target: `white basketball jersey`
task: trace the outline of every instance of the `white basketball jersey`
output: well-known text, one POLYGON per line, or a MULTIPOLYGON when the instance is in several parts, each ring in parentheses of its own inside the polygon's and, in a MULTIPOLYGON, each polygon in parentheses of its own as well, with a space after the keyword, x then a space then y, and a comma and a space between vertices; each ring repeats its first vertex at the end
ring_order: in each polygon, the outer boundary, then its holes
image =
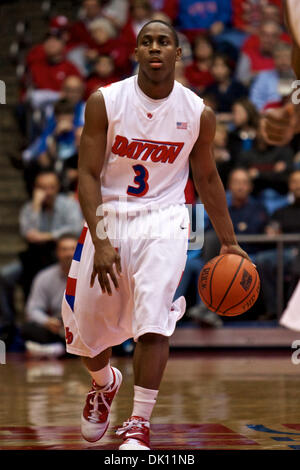
POLYGON ((104 87, 100 88, 104 98, 108 120, 107 142, 105 163, 101 175, 101 185, 103 202, 113 204, 118 211, 119 197, 127 197, 129 211, 139 207, 154 204, 163 207, 175 204, 181 204, 185 203, 184 191, 187 181, 189 169, 189 155, 199 135, 200 125, 200 119, 204 106, 203 100, 193 92, 176 81, 172 91, 166 99, 160 100, 148 100, 141 99, 141 91, 137 83, 137 75, 104 87))

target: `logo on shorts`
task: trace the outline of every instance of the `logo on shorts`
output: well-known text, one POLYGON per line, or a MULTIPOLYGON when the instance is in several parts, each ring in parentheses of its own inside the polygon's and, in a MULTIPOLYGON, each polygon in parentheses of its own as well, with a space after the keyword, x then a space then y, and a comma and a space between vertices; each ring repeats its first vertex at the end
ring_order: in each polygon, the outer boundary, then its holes
POLYGON ((248 291, 251 285, 252 281, 252 277, 251 275, 248 271, 244 269, 241 282, 240 283, 240 284, 245 291, 248 291))
POLYGON ((131 142, 124 136, 116 135, 114 143, 112 147, 112 153, 121 157, 126 157, 132 159, 145 161, 149 159, 153 162, 164 163, 174 163, 184 145, 184 142, 170 142, 146 140, 133 138, 131 142))
POLYGON ((73 335, 68 326, 67 328, 66 326, 65 330, 65 334, 66 342, 67 344, 71 344, 73 341, 73 335))

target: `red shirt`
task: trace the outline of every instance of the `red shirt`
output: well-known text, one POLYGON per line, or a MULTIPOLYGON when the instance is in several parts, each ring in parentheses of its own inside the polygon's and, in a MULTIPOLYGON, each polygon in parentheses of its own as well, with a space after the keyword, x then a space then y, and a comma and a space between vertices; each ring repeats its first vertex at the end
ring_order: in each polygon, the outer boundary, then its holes
POLYGON ((120 80, 120 77, 116 76, 117 75, 110 76, 106 78, 102 78, 95 75, 87 79, 86 83, 86 87, 85 100, 87 100, 90 95, 100 87, 108 85, 108 84, 116 82, 120 80))
POLYGON ((201 71, 197 66, 196 62, 194 62, 185 68, 185 77, 186 77, 188 81, 190 86, 198 88, 204 88, 214 83, 214 79, 210 71, 209 70, 205 71, 201 71))
POLYGON ((30 69, 31 78, 34 86, 39 89, 47 89, 55 91, 60 91, 63 82, 67 76, 74 75, 81 77, 78 69, 71 63, 65 60, 64 60, 58 64, 49 64, 46 60, 42 60, 33 63, 30 69))

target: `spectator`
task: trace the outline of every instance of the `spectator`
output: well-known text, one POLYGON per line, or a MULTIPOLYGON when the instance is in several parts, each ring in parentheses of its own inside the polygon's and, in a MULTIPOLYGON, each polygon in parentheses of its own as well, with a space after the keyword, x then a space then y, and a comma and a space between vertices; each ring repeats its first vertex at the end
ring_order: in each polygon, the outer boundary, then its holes
POLYGON ((258 195, 264 190, 269 188, 273 189, 281 194, 286 194, 287 190, 287 177, 293 166, 293 149, 289 146, 276 147, 268 145, 263 138, 261 134, 260 125, 258 128, 256 137, 251 150, 241 152, 240 156, 237 159, 236 164, 248 170, 249 174, 253 181, 254 187, 254 194, 258 195))
POLYGON ((35 276, 25 308, 27 321, 22 328, 22 335, 25 341, 26 348, 32 355, 47 356, 59 356, 65 354, 65 337, 62 319, 61 318, 61 306, 67 278, 77 241, 77 237, 70 234, 65 234, 58 238, 56 245, 56 254, 57 262, 49 267, 42 270, 35 276))
MULTIPOLYGON (((248 174, 244 169, 236 168, 231 171, 228 184, 228 206, 230 215, 233 223, 234 229, 236 234, 259 234, 263 233, 268 220, 268 216, 264 207, 251 196, 252 188, 252 184, 248 174)), ((203 265, 209 260, 219 254, 220 248, 220 244, 210 222, 209 223, 205 235, 202 259, 203 265)), ((204 304, 199 304, 188 311, 189 316, 201 322, 211 324, 211 326, 219 326, 219 319, 217 315, 209 311, 204 304)), ((253 261, 257 255, 259 247, 253 244, 245 244, 241 244, 243 249, 247 251, 253 261)))
MULTIPOLYGON (((70 104, 74 106, 74 119, 73 123, 76 129, 77 128, 83 127, 84 121, 84 114, 85 104, 83 100, 84 86, 84 82, 80 77, 74 76, 69 76, 64 80, 59 98, 65 98, 70 104)), ((47 119, 42 133, 23 153, 23 158, 24 162, 28 162, 33 159, 34 159, 46 150, 46 145, 47 139, 53 132, 56 126, 54 110, 52 109, 47 119)), ((29 173, 32 173, 31 168, 29 173)))
POLYGON ((231 155, 228 150, 228 132, 226 126, 223 124, 218 122, 216 126, 216 131, 214 141, 214 156, 216 163, 218 171, 224 186, 226 186, 227 182, 228 174, 232 167, 231 155))
POLYGON ((242 151, 250 150, 252 147, 256 136, 259 119, 259 114, 255 106, 246 98, 242 98, 236 101, 235 101, 232 107, 232 122, 234 126, 233 130, 229 134, 228 143, 228 147, 232 160, 234 164, 242 151))
POLYGON ((60 177, 62 189, 65 191, 71 190, 75 190, 77 185, 77 173, 78 145, 82 128, 76 128, 74 124, 74 106, 68 101, 62 98, 55 106, 54 114, 55 114, 56 125, 52 134, 48 136, 46 143, 46 150, 40 154, 36 165, 41 168, 46 168, 54 170, 60 177))
POLYGON ((135 38, 137 38, 138 34, 144 25, 152 19, 152 8, 151 4, 149 0, 134 0, 131 2, 130 21, 131 25, 135 38))
POLYGON ((92 21, 101 18, 106 18, 113 23, 116 28, 122 28, 126 23, 128 11, 128 5, 127 1, 121 0, 109 0, 102 8, 100 0, 83 0, 82 4, 81 19, 72 25, 70 31, 71 38, 70 41, 73 47, 84 46, 92 49, 96 47, 95 41, 91 35, 89 27, 92 21))
POLYGON ((82 228, 83 220, 78 202, 72 198, 59 193, 59 181, 57 175, 49 170, 41 173, 36 177, 32 200, 24 205, 20 213, 20 231, 22 236, 27 244, 27 249, 19 255, 19 259, 3 267, 0 272, 0 308, 1 314, 0 323, 7 328, 11 327, 14 323, 15 318, 14 299, 14 290, 17 283, 21 283, 27 297, 30 288, 31 282, 37 272, 53 263, 55 259, 54 253, 55 243, 60 236, 66 233, 72 233, 79 235, 82 228))
POLYGON ((93 40, 93 47, 83 45, 74 49, 69 55, 79 68, 84 76, 87 76, 91 71, 94 65, 95 61, 99 55, 110 55, 113 59, 115 63, 117 73, 123 76, 131 71, 129 59, 132 52, 132 45, 123 35, 119 35, 119 32, 109 19, 105 18, 94 19, 89 25, 89 29, 93 40))
POLYGON ((211 72, 211 68, 213 60, 214 49, 211 41, 208 37, 202 36, 198 36, 195 41, 193 54, 195 59, 191 65, 187 66, 185 74, 188 81, 189 85, 193 88, 200 94, 206 87, 214 82, 214 79, 211 72))
POLYGON ((231 0, 213 0, 209 2, 205 0, 195 1, 197 0, 179 0, 178 25, 184 34, 193 42, 194 38, 200 33, 198 32, 208 33, 213 36, 217 36, 224 32, 224 31, 229 24, 231 19, 231 0))
POLYGON ((284 42, 279 42, 274 49, 273 56, 275 65, 275 69, 270 71, 260 72, 257 76, 251 87, 250 94, 250 99, 259 110, 263 110, 267 105, 279 103, 290 94, 295 77, 291 67, 292 46, 284 42))
POLYGON ((78 69, 71 63, 65 59, 64 42, 60 35, 49 35, 43 45, 44 47, 45 59, 35 61, 29 65, 29 71, 31 82, 34 88, 40 90, 50 90, 56 92, 60 92, 63 82, 67 76, 73 75, 80 76, 78 69))
POLYGON ((87 100, 91 93, 97 90, 98 88, 120 80, 120 77, 116 74, 115 70, 115 66, 113 58, 109 55, 100 55, 96 60, 94 65, 93 72, 89 77, 86 82, 86 92, 85 99, 87 100))
MULTIPOLYGON (((294 202, 275 211, 271 218, 270 222, 266 228, 266 233, 271 237, 279 233, 290 234, 300 234, 300 171, 296 170, 291 173, 288 180, 289 190, 294 198, 294 202)), ((276 313, 277 309, 275 291, 276 293, 276 281, 277 255, 276 248, 272 250, 264 251, 259 253, 256 258, 256 263, 261 279, 262 292, 266 309, 266 319, 272 319, 276 318, 276 313)), ((283 253, 284 271, 285 275, 293 271, 293 265, 296 260, 299 253, 299 244, 294 244, 284 248, 283 253)))
POLYGON ((253 46, 249 47, 246 42, 243 47, 237 67, 236 75, 238 80, 239 80, 247 86, 249 85, 251 81, 260 71, 273 70, 275 67, 273 56, 273 51, 281 36, 282 31, 280 25, 279 25, 273 21, 266 21, 261 24, 258 39, 258 43, 256 47, 253 46))
POLYGON ((247 89, 239 82, 233 78, 233 65, 230 59, 225 55, 217 53, 214 58, 212 63, 211 72, 215 82, 206 88, 206 92, 215 96, 217 104, 217 112, 222 114, 222 117, 218 117, 223 121, 228 121, 232 119, 231 110, 234 101, 242 97, 247 97, 247 89))

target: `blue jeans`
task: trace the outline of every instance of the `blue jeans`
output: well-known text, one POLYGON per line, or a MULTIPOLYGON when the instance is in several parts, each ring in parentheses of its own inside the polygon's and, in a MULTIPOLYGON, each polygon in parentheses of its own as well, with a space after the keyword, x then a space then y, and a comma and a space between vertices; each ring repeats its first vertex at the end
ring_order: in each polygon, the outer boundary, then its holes
POLYGON ((193 258, 188 257, 185 269, 182 276, 181 281, 175 293, 174 300, 181 296, 185 296, 191 282, 194 286, 197 301, 196 302, 198 305, 201 301, 198 291, 198 279, 200 272, 203 267, 205 263, 201 257, 197 257, 193 258))

